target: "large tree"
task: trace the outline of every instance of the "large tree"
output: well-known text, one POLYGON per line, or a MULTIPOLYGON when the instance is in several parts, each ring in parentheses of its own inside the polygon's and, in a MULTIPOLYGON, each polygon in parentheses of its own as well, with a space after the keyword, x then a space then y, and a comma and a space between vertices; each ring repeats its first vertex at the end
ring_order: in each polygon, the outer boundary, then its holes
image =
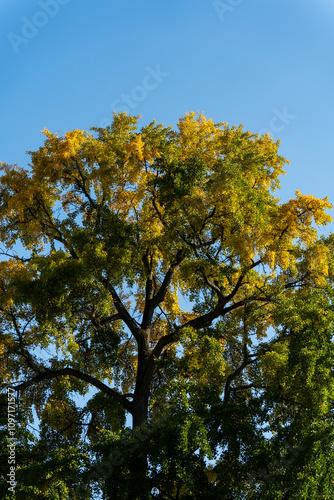
POLYGON ((138 130, 138 118, 119 113, 110 127, 93 129, 93 135, 76 129, 61 137, 46 130, 44 145, 31 154, 31 165, 26 169, 3 164, 0 182, 0 236, 3 258, 0 264, 0 339, 3 355, 2 380, 16 389, 23 409, 35 408, 40 419, 39 441, 33 467, 28 460, 21 464, 23 482, 31 468, 51 478, 47 462, 53 464, 53 482, 30 493, 32 498, 91 498, 90 483, 100 486, 106 498, 245 498, 272 498, 281 489, 280 498, 298 498, 317 464, 314 448, 325 432, 328 451, 314 484, 314 497, 332 486, 323 476, 331 461, 332 341, 331 276, 332 238, 318 238, 316 227, 330 223, 328 200, 296 193, 295 198, 283 203, 274 195, 287 160, 278 155, 278 144, 268 134, 261 136, 191 113, 179 120, 177 131, 154 122, 138 130), (79 493, 75 480, 61 475, 63 461, 76 464, 77 481, 89 485, 79 493), (301 471, 300 485, 293 490, 292 465, 301 471), (89 473, 88 462, 94 458, 99 473, 89 473), (126 429, 126 415, 132 415, 133 430, 126 429), (207 465, 205 456, 216 457, 216 465, 207 465), (88 447, 78 456, 83 436, 88 447), (74 396, 87 396, 81 407, 74 396))

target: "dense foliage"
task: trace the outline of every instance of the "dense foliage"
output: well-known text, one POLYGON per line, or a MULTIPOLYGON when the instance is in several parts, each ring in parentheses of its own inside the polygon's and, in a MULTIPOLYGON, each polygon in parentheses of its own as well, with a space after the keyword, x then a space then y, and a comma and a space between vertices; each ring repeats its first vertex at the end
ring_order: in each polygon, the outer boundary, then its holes
MULTIPOLYGON (((109 127, 88 133, 76 129, 61 137, 46 130, 44 145, 32 153, 29 169, 3 164, 0 182, 0 237, 3 259, 0 263, 0 331, 2 394, 1 404, 5 415, 7 386, 14 387, 17 393, 16 494, 7 491, 5 467, 0 480, 1 498, 53 500, 94 498, 117 499, 302 499, 332 498, 334 494, 333 416, 333 236, 319 238, 316 227, 330 223, 330 202, 296 192, 295 198, 283 203, 274 195, 287 160, 278 155, 278 144, 268 134, 261 136, 191 113, 179 120, 177 131, 154 122, 138 130, 138 119, 120 112, 109 127), (39 418, 39 431, 36 438, 29 426, 39 418), (126 416, 132 416, 132 429, 126 416)), ((5 417, 1 417, 0 456, 6 464, 8 439, 5 417)))

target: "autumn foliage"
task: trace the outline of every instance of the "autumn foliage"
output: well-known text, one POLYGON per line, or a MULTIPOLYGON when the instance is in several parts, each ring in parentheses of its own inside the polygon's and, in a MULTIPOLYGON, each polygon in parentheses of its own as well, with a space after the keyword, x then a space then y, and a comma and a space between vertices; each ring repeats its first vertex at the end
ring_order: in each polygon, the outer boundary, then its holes
POLYGON ((75 129, 61 137, 44 129, 45 144, 32 153, 29 169, 3 164, 0 180, 0 237, 3 259, 0 265, 0 336, 2 385, 15 387, 20 397, 22 430, 31 423, 33 407, 40 421, 40 436, 35 440, 22 432, 22 454, 18 476, 17 498, 46 499, 91 498, 96 487, 108 498, 271 498, 331 498, 333 385, 332 307, 333 237, 320 238, 316 229, 331 222, 329 201, 296 192, 295 198, 282 202, 275 196, 287 161, 277 153, 279 145, 268 134, 262 136, 190 113, 179 120, 177 130, 153 122, 138 130, 138 118, 119 113, 109 128, 93 128, 91 133, 75 129), (133 429, 127 428, 126 415, 132 415, 133 429), (214 458, 214 465, 208 465, 204 457, 214 458))

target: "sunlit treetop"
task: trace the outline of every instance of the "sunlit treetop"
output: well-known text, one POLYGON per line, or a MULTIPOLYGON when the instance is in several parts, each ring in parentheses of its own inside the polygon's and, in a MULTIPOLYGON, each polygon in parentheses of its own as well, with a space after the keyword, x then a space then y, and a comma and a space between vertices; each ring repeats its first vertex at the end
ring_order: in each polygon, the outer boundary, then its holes
MULTIPOLYGON (((115 115, 110 127, 92 129, 92 134, 76 129, 61 137, 44 129, 45 143, 36 151, 31 153, 31 166, 27 169, 2 164, 0 183, 0 236, 6 256, 0 267, 3 332, 1 336, 3 345, 27 364, 10 362, 13 375, 43 380, 61 372, 79 378, 82 383, 95 383, 97 379, 123 384, 124 392, 133 391, 131 403, 124 395, 103 389, 117 399, 129 411, 135 413, 136 397, 148 397, 156 360, 187 334, 189 343, 194 331, 201 331, 221 319, 239 324, 241 309, 248 305, 261 306, 261 313, 254 313, 254 323, 262 332, 273 323, 272 308, 282 294, 288 294, 304 284, 325 285, 330 271, 328 245, 318 237, 316 226, 327 225, 332 220, 326 211, 332 207, 327 198, 320 199, 297 192, 295 198, 283 203, 274 195, 287 161, 278 154, 279 143, 266 134, 261 136, 225 123, 215 123, 201 114, 191 113, 180 119, 176 130, 153 122, 138 130, 138 118, 122 113, 115 115), (53 342, 63 353, 61 359, 53 356, 48 366, 41 369, 28 350, 33 345, 45 346, 53 342), (186 308, 180 300, 182 295, 193 301, 186 308), (86 370, 95 380, 81 375, 86 370)), ((194 367, 205 344, 220 350, 226 340, 223 334, 217 344, 202 343, 194 367)))

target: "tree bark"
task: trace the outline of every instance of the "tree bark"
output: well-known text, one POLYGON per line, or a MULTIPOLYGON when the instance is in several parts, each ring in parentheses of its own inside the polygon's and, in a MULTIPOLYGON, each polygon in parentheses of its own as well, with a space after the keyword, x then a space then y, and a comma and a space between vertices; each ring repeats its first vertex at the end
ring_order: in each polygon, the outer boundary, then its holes
POLYGON ((154 371, 154 360, 152 352, 149 345, 151 332, 150 329, 140 330, 138 342, 138 359, 135 389, 132 404, 133 428, 139 427, 147 421, 149 400, 151 384, 154 371))
POLYGON ((149 394, 145 394, 141 395, 134 396, 133 405, 133 410, 132 414, 133 420, 133 428, 137 428, 140 427, 146 423, 148 414, 148 410, 149 394))

